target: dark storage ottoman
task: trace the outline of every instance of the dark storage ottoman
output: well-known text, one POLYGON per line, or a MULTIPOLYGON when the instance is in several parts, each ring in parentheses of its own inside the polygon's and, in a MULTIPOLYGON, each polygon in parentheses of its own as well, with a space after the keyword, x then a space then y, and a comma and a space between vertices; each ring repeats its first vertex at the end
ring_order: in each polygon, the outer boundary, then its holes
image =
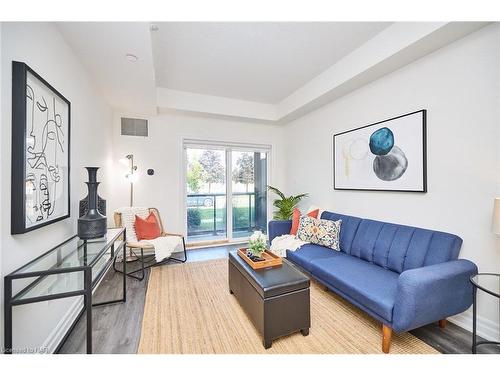
POLYGON ((255 270, 234 252, 229 252, 229 288, 263 337, 263 344, 266 349, 270 348, 274 339, 299 331, 305 336, 309 334, 310 322, 310 279, 285 259, 280 267, 255 270))

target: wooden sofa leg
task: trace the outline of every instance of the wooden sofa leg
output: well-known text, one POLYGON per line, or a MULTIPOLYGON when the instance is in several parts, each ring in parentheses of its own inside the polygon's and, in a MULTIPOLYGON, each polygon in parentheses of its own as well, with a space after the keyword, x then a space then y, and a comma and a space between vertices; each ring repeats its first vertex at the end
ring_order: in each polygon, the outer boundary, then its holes
POLYGON ((382 343, 382 351, 387 354, 390 350, 391 341, 392 333, 392 328, 389 327, 383 324, 382 329, 383 338, 382 343))
POLYGON ((438 321, 439 326, 442 330, 443 329, 446 327, 447 320, 446 319, 442 319, 438 321))

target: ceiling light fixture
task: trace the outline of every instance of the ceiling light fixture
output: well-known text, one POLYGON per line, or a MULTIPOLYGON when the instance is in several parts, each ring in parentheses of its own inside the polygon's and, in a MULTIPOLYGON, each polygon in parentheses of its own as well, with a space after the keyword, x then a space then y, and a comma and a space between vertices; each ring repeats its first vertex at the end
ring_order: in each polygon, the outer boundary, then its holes
POLYGON ((127 53, 125 56, 126 59, 131 62, 135 62, 139 59, 138 58, 137 56, 133 54, 127 53))

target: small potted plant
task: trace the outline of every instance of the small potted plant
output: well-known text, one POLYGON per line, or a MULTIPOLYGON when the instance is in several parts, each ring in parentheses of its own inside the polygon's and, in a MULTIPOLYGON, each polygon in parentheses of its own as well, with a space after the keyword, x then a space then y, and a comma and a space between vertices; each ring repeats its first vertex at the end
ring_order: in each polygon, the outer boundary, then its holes
POLYGON ((274 220, 288 220, 292 218, 293 213, 294 209, 302 199, 307 197, 308 195, 307 193, 301 194, 294 196, 292 195, 288 197, 278 189, 274 187, 268 185, 268 190, 278 195, 280 199, 274 200, 273 205, 278 209, 274 213, 274 220))
POLYGON ((250 236, 249 241, 247 253, 247 256, 254 261, 260 261, 265 260, 260 256, 265 252, 267 245, 267 239, 265 235, 260 231, 256 231, 250 236))

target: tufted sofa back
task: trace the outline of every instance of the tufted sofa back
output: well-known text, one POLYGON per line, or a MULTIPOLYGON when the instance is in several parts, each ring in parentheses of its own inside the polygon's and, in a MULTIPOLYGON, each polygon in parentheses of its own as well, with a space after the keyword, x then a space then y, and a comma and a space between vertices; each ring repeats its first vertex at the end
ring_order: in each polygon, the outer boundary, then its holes
POLYGON ((366 219, 325 211, 321 214, 321 219, 336 220, 342 219, 340 234, 340 247, 343 252, 393 271, 400 273, 406 270, 441 263, 458 258, 463 239, 455 235, 442 232, 366 219))

